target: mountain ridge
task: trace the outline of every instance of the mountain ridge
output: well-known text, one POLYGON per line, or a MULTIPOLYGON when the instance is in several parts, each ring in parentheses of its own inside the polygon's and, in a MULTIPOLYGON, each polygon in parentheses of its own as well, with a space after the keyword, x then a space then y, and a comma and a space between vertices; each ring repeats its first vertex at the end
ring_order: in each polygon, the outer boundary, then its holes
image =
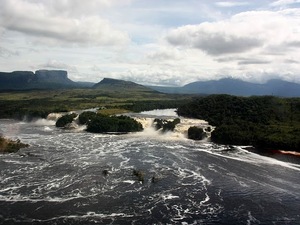
POLYGON ((169 93, 192 94, 202 94, 206 95, 215 94, 226 94, 240 96, 251 96, 255 95, 259 96, 264 95, 271 95, 285 97, 300 97, 300 84, 295 83, 281 80, 277 79, 272 79, 262 84, 249 82, 238 79, 224 78, 219 80, 201 81, 192 82, 181 87, 167 87, 149 86, 153 89, 164 93, 169 93))
POLYGON ((181 87, 146 86, 134 82, 110 78, 105 78, 96 84, 91 82, 75 82, 68 78, 68 73, 64 70, 38 70, 34 72, 27 71, 0 72, 0 91, 40 89, 51 89, 74 88, 88 88, 119 91, 132 91, 132 90, 148 92, 157 92, 175 94, 201 94, 205 95, 216 94, 226 94, 239 96, 268 95, 272 95, 282 97, 300 97, 300 84, 277 79, 272 79, 263 84, 247 82, 239 79, 225 78, 219 80, 201 81, 192 82, 181 87))

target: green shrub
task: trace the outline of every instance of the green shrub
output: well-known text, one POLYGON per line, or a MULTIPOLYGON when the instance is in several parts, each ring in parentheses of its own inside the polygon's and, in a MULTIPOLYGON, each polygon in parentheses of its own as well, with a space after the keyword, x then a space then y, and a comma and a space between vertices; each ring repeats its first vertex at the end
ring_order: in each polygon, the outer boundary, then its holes
POLYGON ((65 127, 66 124, 71 123, 74 119, 75 117, 76 119, 77 115, 76 113, 71 113, 73 114, 68 114, 63 116, 58 119, 56 123, 56 127, 65 127))
POLYGON ((93 117, 89 123, 88 121, 87 127, 87 131, 95 133, 119 132, 135 132, 143 130, 142 124, 131 118, 127 116, 106 116, 97 114, 94 118, 93 117))
POLYGON ((88 123, 89 121, 95 117, 96 117, 97 114, 94 112, 88 111, 84 111, 86 112, 82 112, 79 116, 79 123, 83 125, 88 123))
POLYGON ((198 140, 202 140, 206 135, 206 134, 203 130, 203 128, 198 128, 200 127, 193 126, 194 127, 190 127, 188 130, 188 137, 189 139, 198 140))

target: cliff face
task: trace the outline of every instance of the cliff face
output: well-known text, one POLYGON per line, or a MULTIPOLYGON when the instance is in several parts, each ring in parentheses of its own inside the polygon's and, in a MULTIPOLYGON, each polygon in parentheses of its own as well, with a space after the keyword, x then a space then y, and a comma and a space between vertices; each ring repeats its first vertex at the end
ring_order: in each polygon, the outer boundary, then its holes
POLYGON ((0 72, 0 89, 20 89, 32 82, 34 81, 35 75, 33 72, 27 71, 13 71, 15 72, 8 73, 4 72, 0 72))
POLYGON ((35 73, 37 81, 44 82, 71 82, 73 81, 69 80, 67 73, 67 71, 59 70, 37 70, 35 73))
POLYGON ((30 71, 16 71, 9 73, 4 72, 0 72, 0 89, 5 90, 13 89, 14 90, 30 89, 34 88, 41 89, 49 89, 60 88, 75 87, 78 85, 68 78, 67 71, 59 70, 38 70, 34 73, 30 71))

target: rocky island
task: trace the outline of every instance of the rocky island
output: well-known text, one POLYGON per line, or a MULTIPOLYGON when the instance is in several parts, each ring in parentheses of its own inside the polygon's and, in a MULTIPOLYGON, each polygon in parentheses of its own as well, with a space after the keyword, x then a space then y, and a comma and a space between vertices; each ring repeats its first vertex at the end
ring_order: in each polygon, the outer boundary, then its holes
POLYGON ((30 146, 27 144, 22 143, 19 139, 15 140, 11 140, 2 136, 0 136, 0 153, 13 153, 18 151, 19 149, 24 148, 30 146))

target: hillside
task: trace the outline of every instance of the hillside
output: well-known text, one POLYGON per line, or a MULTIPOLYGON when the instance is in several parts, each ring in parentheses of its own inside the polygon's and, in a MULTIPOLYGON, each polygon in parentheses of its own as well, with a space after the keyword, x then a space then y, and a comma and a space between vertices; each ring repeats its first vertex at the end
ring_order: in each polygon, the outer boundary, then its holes
POLYGON ((224 78, 225 79, 206 81, 199 81, 188 84, 182 87, 165 87, 151 86, 152 89, 165 93, 170 93, 193 94, 203 94, 207 95, 212 94, 227 94, 239 96, 256 96, 269 95, 285 97, 300 97, 300 84, 285 81, 276 79, 270 80, 268 82, 261 84, 246 82, 238 79, 224 78))
POLYGON ((139 84, 129 81, 115 79, 109 78, 104 78, 103 80, 93 86, 93 88, 98 89, 110 91, 134 91, 151 92, 155 93, 156 91, 154 90, 139 84))

